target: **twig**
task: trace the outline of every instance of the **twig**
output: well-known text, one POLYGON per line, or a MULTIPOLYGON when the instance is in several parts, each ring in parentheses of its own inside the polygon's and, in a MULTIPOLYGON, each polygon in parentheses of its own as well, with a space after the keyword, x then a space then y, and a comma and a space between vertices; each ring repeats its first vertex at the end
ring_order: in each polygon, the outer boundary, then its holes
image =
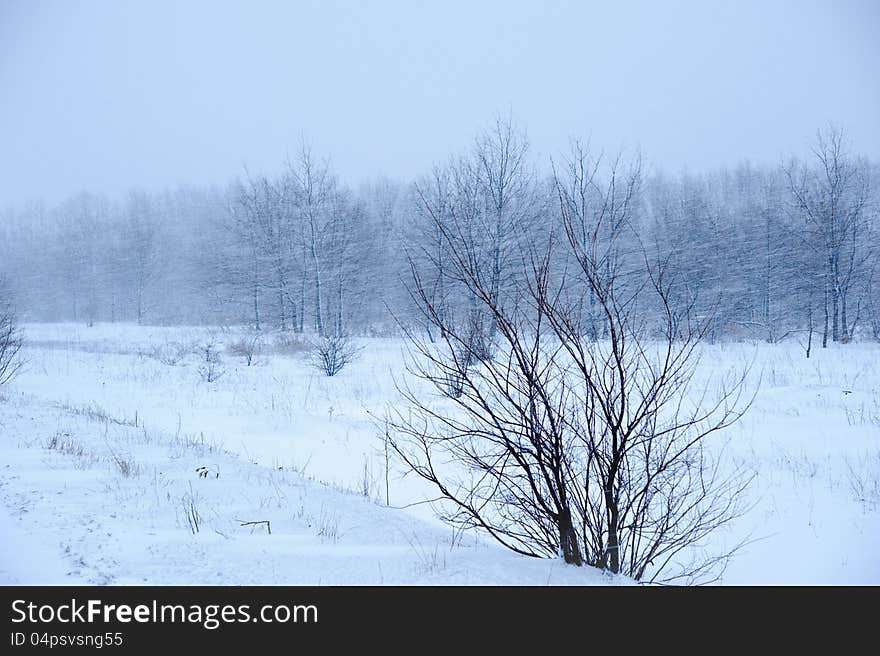
POLYGON ((264 524, 266 526, 268 534, 271 535, 271 528, 269 520, 247 521, 243 521, 239 519, 234 520, 238 521, 242 527, 247 526, 252 526, 264 524))

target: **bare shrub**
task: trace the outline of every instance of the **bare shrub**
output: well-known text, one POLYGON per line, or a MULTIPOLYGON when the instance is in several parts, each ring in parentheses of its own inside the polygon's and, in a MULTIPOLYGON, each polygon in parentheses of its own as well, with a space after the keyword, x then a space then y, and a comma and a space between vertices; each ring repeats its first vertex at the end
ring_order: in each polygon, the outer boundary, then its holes
POLYGON ((199 347, 201 359, 201 363, 198 369, 198 373, 203 381, 209 383, 213 383, 225 374, 225 368, 223 367, 221 354, 214 340, 210 340, 199 347))
POLYGON ((167 366, 179 366, 194 350, 194 345, 171 340, 168 340, 161 344, 154 345, 143 354, 152 358, 167 366))
POLYGON ((453 413, 402 382, 399 389, 407 403, 392 410, 390 445, 408 468, 434 486, 440 497, 434 504, 443 519, 458 529, 479 528, 513 552, 535 557, 561 557, 573 566, 587 564, 651 583, 701 583, 716 580, 738 545, 714 555, 701 549, 707 536, 741 515, 747 477, 703 447, 708 440, 738 419, 749 405, 743 398, 745 372, 710 389, 691 384, 700 348, 714 321, 680 322, 667 260, 650 258, 629 222, 640 174, 638 160, 628 172, 615 160, 603 185, 597 175, 598 166, 577 153, 567 178, 555 178, 566 245, 561 253, 553 237, 521 247, 521 277, 504 297, 498 295, 475 254, 478 250, 463 227, 440 225, 448 250, 447 268, 494 326, 498 346, 494 355, 475 366, 466 355, 474 353, 472 327, 450 321, 414 268, 412 295, 427 322, 441 338, 438 346, 409 331, 414 356, 409 363, 409 372, 443 392, 451 378, 461 382, 453 413), (589 328, 592 321, 602 333, 601 340, 589 328))
POLYGON ((227 348, 227 352, 231 355, 242 358, 248 367, 253 366, 257 364, 264 349, 262 336, 258 334, 242 338, 230 344, 227 348))
POLYGON ((356 346, 344 335, 330 335, 320 339, 313 344, 312 362, 314 367, 329 377, 335 376, 347 365, 357 359, 362 349, 356 346))
POLYGON ((309 354, 313 348, 312 344, 301 334, 282 332, 276 336, 272 343, 271 348, 272 352, 279 355, 294 356, 309 354))
POLYGON ((9 382, 20 370, 22 366, 20 355, 23 339, 12 310, 0 298, 0 386, 9 382))

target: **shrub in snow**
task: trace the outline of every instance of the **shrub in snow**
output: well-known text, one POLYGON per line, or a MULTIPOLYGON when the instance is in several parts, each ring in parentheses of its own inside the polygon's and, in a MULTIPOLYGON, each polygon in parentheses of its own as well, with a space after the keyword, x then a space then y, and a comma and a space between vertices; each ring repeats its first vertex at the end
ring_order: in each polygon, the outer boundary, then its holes
POLYGON ((308 353, 313 349, 313 345, 308 342, 301 334, 294 334, 285 332, 278 335, 274 340, 272 347, 273 352, 282 355, 300 355, 304 353, 308 353))
POLYGON ((263 351, 263 342, 260 335, 253 335, 241 339, 229 345, 227 349, 231 355, 242 358, 247 366, 252 366, 257 364, 259 357, 263 351))
POLYGON ((201 379, 205 382, 211 383, 219 379, 225 372, 219 350, 213 340, 204 344, 200 348, 202 359, 202 363, 198 369, 201 379))
MULTIPOLYGON (((738 546, 716 553, 703 552, 705 538, 746 512, 743 493, 751 476, 703 447, 741 417, 750 404, 744 386, 746 373, 721 381, 714 399, 698 389, 693 376, 699 357, 699 346, 714 335, 714 316, 680 322, 678 280, 667 256, 632 247, 630 205, 642 178, 638 159, 625 171, 613 162, 605 180, 583 177, 584 168, 573 167, 554 178, 564 237, 523 248, 524 271, 502 294, 498 266, 487 275, 480 238, 454 215, 441 227, 449 279, 456 281, 474 305, 464 321, 455 321, 432 286, 412 267, 410 294, 431 331, 407 331, 412 353, 408 372, 429 385, 397 385, 405 404, 390 408, 388 444, 406 468, 435 487, 441 517, 458 531, 479 526, 506 548, 527 556, 560 557, 572 565, 590 565, 642 581, 698 583, 715 581, 738 546), (456 397, 456 414, 439 413, 433 398, 420 390, 432 387, 456 397), (584 188, 598 190, 596 207, 577 202, 584 188), (584 310, 593 312, 606 337, 597 341, 584 310), (571 262, 571 273, 560 277, 556 262, 571 262), (652 321, 666 327, 660 336, 650 334, 652 321), (431 333, 444 336, 440 346, 429 341, 431 333), (579 301, 592 298, 592 307, 579 301)), ((511 143, 504 141, 486 144, 483 163, 506 159, 511 143)), ((431 216, 446 216, 429 198, 422 198, 431 216)), ((473 176, 473 169, 462 168, 460 176, 473 176)))
POLYGON ((194 346, 175 341, 167 341, 162 344, 154 345, 145 355, 151 357, 168 366, 177 366, 194 350, 194 346))
POLYGON ((335 376, 348 364, 354 361, 359 355, 361 349, 353 345, 346 335, 329 335, 321 338, 313 344, 312 362, 314 367, 329 377, 335 376))
POLYGON ((22 365, 19 355, 22 344, 22 337, 17 325, 14 314, 0 299, 0 385, 7 383, 17 374, 22 365))

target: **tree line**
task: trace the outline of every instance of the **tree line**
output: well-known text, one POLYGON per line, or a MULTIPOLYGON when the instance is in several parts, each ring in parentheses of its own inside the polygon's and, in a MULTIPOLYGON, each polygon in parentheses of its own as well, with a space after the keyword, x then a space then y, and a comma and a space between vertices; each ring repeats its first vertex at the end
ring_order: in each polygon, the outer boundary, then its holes
MULTIPOLYGON (((529 276, 529 266, 519 257, 523 243, 541 244, 566 233, 565 213, 598 219, 603 234, 580 236, 616 244, 615 259, 646 250, 663 256, 672 285, 668 291, 676 322, 708 322, 705 339, 749 338, 775 342, 799 334, 809 348, 859 337, 880 338, 880 225, 877 202, 880 166, 855 154, 838 128, 818 132, 809 157, 772 167, 747 165, 700 174, 649 172, 638 155, 601 153, 580 142, 549 162, 536 161, 525 133, 510 120, 497 119, 471 146, 413 181, 374 180, 352 188, 338 179, 329 161, 304 147, 273 175, 242 174, 224 187, 181 187, 158 192, 134 190, 117 200, 85 191, 51 208, 39 202, 5 209, 0 220, 0 272, 23 319, 41 321, 248 324, 256 328, 332 335, 389 333, 410 325, 439 340, 445 323, 426 321, 405 282, 416 274, 439 311, 469 323, 473 335, 491 340, 494 328, 485 321, 450 258, 452 243, 467 243, 472 263, 486 273, 491 300, 498 303, 529 276), (637 228, 621 240, 623 224, 637 228)), ((585 285, 579 292, 586 329, 594 339, 609 334, 594 292, 585 285)), ((576 262, 563 253, 553 262, 552 275, 563 276, 576 262)))

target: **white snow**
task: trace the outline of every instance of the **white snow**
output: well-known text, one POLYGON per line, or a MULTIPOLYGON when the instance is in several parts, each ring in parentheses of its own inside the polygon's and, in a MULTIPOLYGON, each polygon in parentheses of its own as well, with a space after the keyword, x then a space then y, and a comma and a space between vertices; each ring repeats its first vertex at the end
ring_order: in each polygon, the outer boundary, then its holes
MULTIPOLYGON (((321 376, 299 355, 270 354, 252 368, 223 350, 224 376, 210 384, 200 379, 196 354, 171 367, 148 355, 154 346, 170 341, 200 343, 213 336, 221 346, 237 339, 238 331, 117 325, 34 324, 25 326, 27 367, 3 392, 0 415, 0 583, 225 584, 587 584, 626 583, 593 569, 568 567, 560 561, 521 557, 474 535, 458 536, 434 518, 429 505, 415 503, 430 497, 432 491, 394 465, 388 475, 391 507, 385 506, 385 460, 380 426, 372 419, 397 398, 393 377, 404 377, 401 339, 364 339, 362 357, 333 379, 321 376), (195 507, 200 526, 195 534, 185 516, 195 507)), ((731 466, 739 465, 756 474, 749 491, 751 510, 706 547, 752 540, 730 562, 723 583, 880 583, 880 392, 880 345, 857 343, 815 350, 809 361, 795 342, 781 345, 733 344, 706 346, 697 376, 710 380, 755 360, 749 384, 758 391, 751 411, 717 442, 731 466)))

